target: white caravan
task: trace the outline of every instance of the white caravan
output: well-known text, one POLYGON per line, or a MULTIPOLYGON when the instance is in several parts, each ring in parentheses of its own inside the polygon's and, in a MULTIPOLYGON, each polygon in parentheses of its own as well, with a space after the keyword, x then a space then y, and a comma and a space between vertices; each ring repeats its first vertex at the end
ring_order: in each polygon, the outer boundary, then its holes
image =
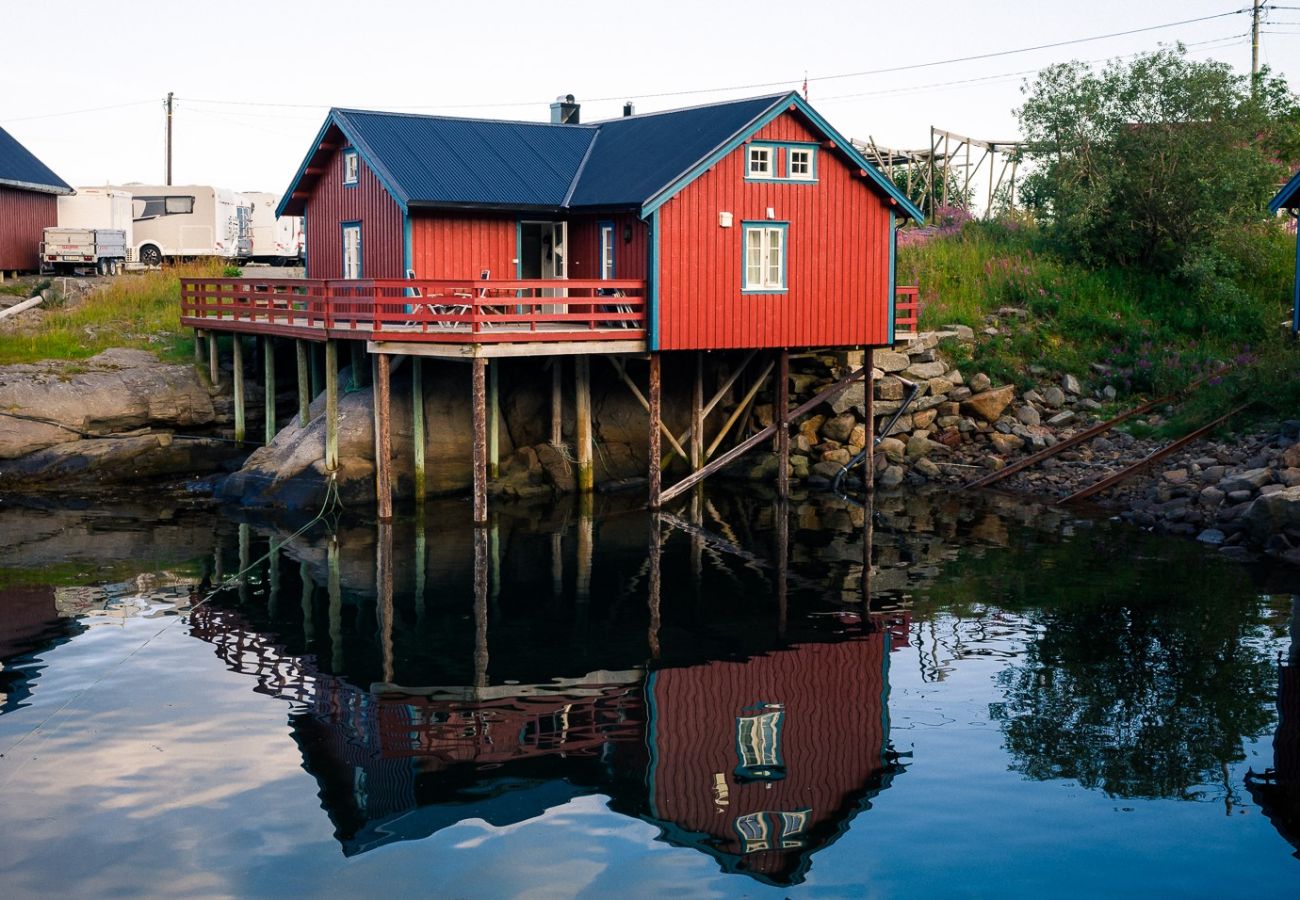
POLYGON ((75 194, 58 197, 57 212, 57 221, 59 229, 119 230, 124 232, 128 260, 134 259, 133 213, 131 192, 103 187, 78 187, 75 194))
POLYGON ((132 193, 135 259, 145 265, 159 265, 165 258, 214 257, 236 260, 251 257, 250 207, 240 194, 225 189, 199 185, 176 186, 129 184, 113 187, 132 193))
POLYGON ((243 196, 251 209, 251 261, 276 265, 299 265, 302 258, 305 244, 302 217, 294 216, 275 217, 278 198, 275 194, 261 192, 245 192, 243 196))

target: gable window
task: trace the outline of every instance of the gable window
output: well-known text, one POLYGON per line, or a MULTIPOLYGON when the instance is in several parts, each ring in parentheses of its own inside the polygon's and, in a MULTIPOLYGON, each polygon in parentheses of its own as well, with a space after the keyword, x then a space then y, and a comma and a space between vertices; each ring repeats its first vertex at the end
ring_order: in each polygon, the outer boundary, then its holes
POLYGON ((814 176, 814 148, 806 147, 807 148, 791 147, 787 149, 787 178, 794 180, 812 180, 814 176))
POLYGON ((343 223, 342 228, 342 278, 347 279, 358 279, 362 277, 362 248, 361 227, 360 223, 343 223))
POLYGON ((356 185, 359 181, 359 159, 356 150, 346 150, 343 155, 343 185, 356 185))
POLYGON ((744 247, 744 269, 743 292, 780 292, 786 290, 786 252, 788 223, 763 222, 759 223, 744 223, 743 231, 744 247))
POLYGON ((775 150, 772 146, 754 145, 749 145, 748 152, 747 178, 771 178, 775 176, 775 150))

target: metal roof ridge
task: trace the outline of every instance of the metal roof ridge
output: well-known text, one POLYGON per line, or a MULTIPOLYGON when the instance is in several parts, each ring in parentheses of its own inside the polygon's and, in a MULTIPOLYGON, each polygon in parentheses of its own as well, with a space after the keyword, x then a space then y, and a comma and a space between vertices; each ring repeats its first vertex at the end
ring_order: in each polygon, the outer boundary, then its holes
POLYGON ((558 123, 518 119, 489 118, 440 114, 401 112, 352 108, 344 108, 332 107, 330 113, 338 113, 396 117, 425 120, 445 120, 463 123, 468 122, 491 124, 536 126, 550 128, 597 130, 598 123, 558 123))
POLYGON ((627 120, 643 119, 658 116, 667 115, 715 107, 771 99, 783 98, 792 92, 787 91, 768 95, 757 95, 707 103, 702 103, 684 107, 680 107, 643 113, 636 113, 631 116, 620 116, 594 121, 588 124, 596 126, 603 126, 627 120))
POLYGON ((591 140, 572 178, 568 189, 560 205, 564 208, 568 208, 573 196, 577 189, 584 171, 600 136, 600 128, 596 127, 593 131, 591 140))
POLYGON ((75 194, 75 190, 66 184, 62 186, 45 183, 28 182, 11 179, 0 178, 0 186, 10 187, 34 192, 61 195, 70 195, 75 194))

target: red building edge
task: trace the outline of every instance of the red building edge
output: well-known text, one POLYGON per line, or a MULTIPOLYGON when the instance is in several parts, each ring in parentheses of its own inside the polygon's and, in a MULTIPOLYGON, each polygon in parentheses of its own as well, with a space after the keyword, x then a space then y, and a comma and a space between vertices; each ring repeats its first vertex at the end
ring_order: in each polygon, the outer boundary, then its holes
POLYGON ((40 250, 44 229, 57 225, 57 196, 52 193, 0 186, 0 272, 17 271, 37 271, 40 264, 40 250))

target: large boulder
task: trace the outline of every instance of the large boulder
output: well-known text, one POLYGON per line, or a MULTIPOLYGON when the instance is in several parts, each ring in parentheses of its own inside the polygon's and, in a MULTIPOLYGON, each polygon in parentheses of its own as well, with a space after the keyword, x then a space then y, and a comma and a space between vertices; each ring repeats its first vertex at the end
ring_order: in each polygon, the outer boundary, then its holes
POLYGON ((164 364, 145 350, 110 349, 92 358, 75 362, 48 362, 0 367, 0 421, 0 459, 14 459, 57 444, 74 442, 85 436, 100 437, 144 427, 168 429, 201 426, 213 423, 217 418, 210 391, 191 364, 164 364))
POLYGON ((996 422, 1014 398, 1014 386, 1009 385, 998 388, 987 390, 977 393, 962 402, 962 411, 968 415, 978 416, 988 422, 996 422))
POLYGON ((1280 533, 1287 529, 1300 530, 1300 485, 1261 496, 1255 499, 1247 509, 1244 516, 1244 520, 1254 539, 1261 544, 1267 541, 1272 535, 1280 533))
POLYGON ((42 488, 67 488, 146 481, 162 478, 200 475, 216 470, 231 454, 231 446, 225 441, 204 437, 177 436, 169 432, 157 432, 134 436, 85 439, 51 446, 6 463, 0 470, 0 490, 42 488))

